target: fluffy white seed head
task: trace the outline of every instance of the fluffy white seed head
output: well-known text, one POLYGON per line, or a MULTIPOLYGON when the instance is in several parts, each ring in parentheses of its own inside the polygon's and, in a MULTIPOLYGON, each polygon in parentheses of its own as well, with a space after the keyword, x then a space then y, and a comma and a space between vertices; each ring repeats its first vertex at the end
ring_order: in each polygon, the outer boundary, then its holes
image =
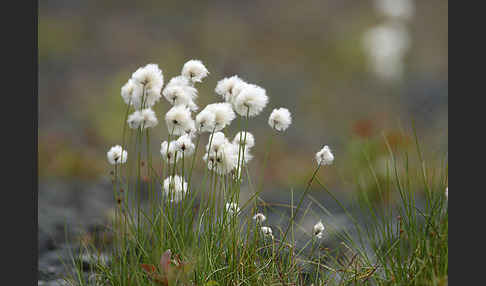
POLYGON ((197 97, 197 90, 193 87, 189 86, 177 85, 168 85, 164 88, 163 93, 165 99, 174 106, 183 105, 191 109, 191 111, 196 111, 198 108, 194 101, 197 97))
POLYGON ((158 121, 155 112, 150 108, 146 108, 141 111, 141 116, 143 119, 141 126, 145 129, 147 128, 151 128, 155 127, 158 123, 158 121))
POLYGON ((196 116, 196 129, 200 132, 211 132, 214 130, 215 126, 215 114, 209 110, 205 108, 196 116))
POLYGON ((288 109, 284 108, 279 108, 273 110, 268 120, 269 125, 273 128, 278 131, 285 131, 290 125, 292 121, 291 114, 288 109))
POLYGON ((175 141, 176 150, 181 154, 184 154, 184 157, 187 157, 193 154, 195 150, 195 146, 191 139, 191 137, 189 134, 185 134, 181 136, 175 141))
POLYGON ((216 161, 216 153, 213 152, 209 153, 206 152, 202 159, 207 165, 209 170, 211 170, 215 167, 216 161))
POLYGON ((187 78, 192 82, 201 82, 209 73, 207 69, 200 60, 189 60, 189 61, 185 63, 182 69, 181 75, 187 78))
POLYGON ((228 78, 224 78, 217 83, 215 90, 215 92, 219 95, 227 102, 232 103, 235 98, 239 93, 242 89, 244 87, 248 84, 245 82, 240 78, 236 75, 233 76, 228 78))
POLYGON ((199 106, 194 102, 196 101, 191 101, 185 106, 192 112, 194 112, 198 110, 199 108, 199 106))
POLYGON ((255 145, 255 141, 254 137, 250 132, 240 131, 235 136, 233 140, 233 143, 237 145, 245 145, 245 147, 250 148, 251 148, 255 145))
POLYGON ((239 208, 237 203, 231 202, 230 203, 226 203, 226 207, 225 207, 227 212, 231 215, 237 214, 240 210, 240 208, 239 208))
MULTIPOLYGON (((246 164, 250 162, 253 158, 253 156, 250 151, 250 149, 249 147, 245 147, 243 150, 243 154, 245 155, 241 155, 243 160, 243 163, 246 164)), ((238 156, 239 145, 233 144, 233 145, 235 149, 235 152, 238 156)), ((240 170, 241 172, 241 169, 240 170)))
POLYGON ((174 77, 168 82, 167 86, 192 86, 192 82, 187 78, 181 75, 174 77))
POLYGON ((136 111, 129 115, 127 119, 127 124, 128 124, 130 128, 135 129, 139 128, 141 125, 144 119, 140 110, 136 110, 136 111))
POLYGON ((209 140, 206 146, 206 152, 210 152, 209 148, 211 148, 211 152, 215 152, 216 153, 220 150, 223 145, 229 142, 224 133, 222 132, 215 132, 212 137, 210 136, 209 140))
POLYGON ((189 135, 192 138, 196 136, 197 131, 195 125, 195 121, 191 118, 192 119, 188 122, 187 127, 185 130, 185 134, 189 135))
POLYGON ((249 84, 242 89, 240 93, 236 97, 233 102, 233 107, 236 112, 241 116, 247 117, 245 116, 253 117, 259 114, 264 108, 268 102, 268 97, 266 93, 265 89, 253 84, 249 84))
POLYGON ((112 147, 111 147, 109 151, 107 153, 107 158, 109 163, 113 165, 126 163, 127 159, 127 153, 125 150, 124 151, 120 145, 116 145, 112 147))
POLYGON ((333 163, 334 157, 329 147, 326 144, 320 151, 316 153, 316 160, 318 164, 319 165, 330 165, 333 163))
POLYGON ((160 150, 162 157, 163 158, 165 162, 173 164, 173 163, 177 163, 178 161, 181 157, 181 153, 176 151, 179 149, 177 148, 176 141, 172 141, 169 143, 165 141, 161 143, 161 150, 160 150))
POLYGON ((136 129, 140 127, 144 128, 143 129, 155 127, 158 123, 158 121, 155 113, 151 108, 147 108, 142 110, 137 110, 133 113, 128 116, 127 121, 128 124, 130 128, 136 129))
POLYGON ((273 238, 272 228, 271 230, 271 228, 266 226, 262 226, 261 229, 261 231, 265 237, 268 237, 273 238))
POLYGON ((167 113, 165 117, 166 124, 168 129, 169 133, 177 136, 182 135, 191 130, 193 126, 193 122, 191 123, 192 119, 190 110, 184 106, 180 105, 179 106, 175 106, 170 109, 167 113))
POLYGON ((266 220, 266 216, 262 213, 258 213, 254 215, 253 218, 257 223, 262 223, 266 220))
POLYGON ((319 221, 318 223, 314 225, 313 231, 313 235, 317 238, 320 239, 324 236, 324 232, 325 228, 322 222, 323 221, 319 221))
POLYGON ((219 131, 231 124, 232 120, 234 120, 236 116, 231 106, 231 104, 227 103, 214 103, 206 106, 205 109, 206 109, 211 112, 214 113, 214 127, 213 127, 215 131, 219 131))
POLYGON ((171 176, 166 178, 164 181, 164 192, 166 196, 167 199, 173 202, 180 202, 184 197, 187 191, 187 184, 180 176, 176 175, 175 176, 171 176))
MULTIPOLYGON (((207 162, 209 169, 214 171, 220 175, 225 175, 230 173, 235 170, 238 164, 238 149, 232 143, 226 142, 220 146, 217 152, 213 151, 207 152, 203 159, 207 162)), ((213 147, 210 148, 214 151, 213 147)))
POLYGON ((157 64, 149 64, 140 68, 132 74, 132 80, 138 87, 142 89, 141 101, 137 103, 134 103, 135 108, 140 109, 153 106, 157 102, 158 102, 161 96, 161 92, 163 85, 163 76, 162 71, 157 64))
POLYGON ((125 103, 130 105, 133 106, 140 106, 141 102, 142 89, 132 80, 134 79, 129 79, 127 83, 121 87, 121 95, 125 103))
POLYGON ((446 187, 445 192, 445 196, 448 201, 448 187, 446 187))

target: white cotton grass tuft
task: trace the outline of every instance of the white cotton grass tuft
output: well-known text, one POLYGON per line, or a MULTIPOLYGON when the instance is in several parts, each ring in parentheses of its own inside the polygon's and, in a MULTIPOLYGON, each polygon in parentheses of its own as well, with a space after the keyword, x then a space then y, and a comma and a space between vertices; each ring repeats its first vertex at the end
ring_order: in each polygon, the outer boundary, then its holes
POLYGON ((214 114, 214 131, 219 131, 223 129, 227 126, 231 124, 231 123, 236 117, 236 116, 231 106, 231 104, 227 103, 214 103, 206 106, 205 109, 206 109, 214 114))
POLYGON ((289 127, 292 122, 292 119, 291 114, 288 109, 284 108, 279 108, 273 110, 268 120, 268 124, 273 128, 278 131, 284 131, 289 127))
POLYGON ((159 123, 158 122, 155 112, 152 109, 148 108, 141 111, 142 123, 142 125, 143 129, 156 127, 155 126, 159 123))
POLYGON ((245 147, 251 148, 255 145, 255 141, 254 137, 250 132, 240 131, 235 136, 232 142, 237 145, 245 145, 245 147))
POLYGON ((166 178, 163 185, 164 187, 164 192, 166 196, 166 198, 172 202, 180 202, 184 197, 187 191, 187 184, 181 176, 175 175, 176 176, 171 176, 166 178))
POLYGON ((317 239, 321 239, 324 235, 324 232, 325 228, 322 222, 323 221, 319 221, 318 223, 314 225, 313 230, 313 234, 317 239))
POLYGON ((167 86, 192 86, 192 85, 191 81, 187 78, 181 75, 171 78, 170 80, 167 84, 167 86))
POLYGON ((262 226, 261 229, 262 234, 263 232, 264 237, 269 237, 273 239, 273 235, 272 230, 271 228, 266 226, 262 226))
POLYGON ((195 125, 195 121, 191 118, 191 119, 187 124, 186 128, 185 129, 185 134, 189 135, 192 138, 196 136, 197 132, 195 125))
POLYGON ((254 220, 258 223, 262 223, 266 220, 266 216, 262 213, 258 213, 253 216, 253 220, 254 220))
POLYGON ((195 146, 191 139, 191 136, 188 134, 183 134, 185 135, 180 136, 175 142, 176 151, 185 157, 191 156, 194 152, 195 150, 195 146))
POLYGON ((445 196, 448 201, 448 187, 446 187, 445 192, 445 196))
POLYGON ((197 82, 201 82, 209 73, 209 72, 202 62, 199 60, 189 60, 189 61, 185 63, 182 69, 181 75, 185 77, 194 83, 197 82))
POLYGON ((160 150, 163 160, 167 163, 177 163, 181 157, 181 153, 177 152, 178 148, 177 144, 176 146, 176 141, 171 141, 169 144, 166 140, 161 143, 161 150, 160 150))
POLYGON ((334 156, 331 151, 329 147, 326 144, 321 150, 316 153, 315 157, 318 164, 319 165, 330 165, 332 164, 334 160, 334 156))
POLYGON ((227 102, 232 103, 241 90, 248 84, 236 75, 235 75, 228 78, 224 78, 217 83, 215 90, 215 92, 219 95, 227 102))
POLYGON ((150 107, 154 105, 161 97, 161 91, 163 86, 164 80, 162 71, 157 64, 147 64, 147 65, 138 69, 132 75, 132 80, 138 87, 142 89, 140 100, 134 102, 134 107, 137 109, 142 109, 146 107, 150 107))
POLYGON ((243 88, 235 98, 233 102, 233 107, 236 113, 237 113, 241 116, 246 117, 246 116, 253 117, 257 115, 264 109, 268 102, 268 97, 266 93, 265 89, 253 84, 249 84, 243 88))
POLYGON ((127 122, 130 128, 135 129, 142 127, 143 129, 156 127, 155 126, 159 123, 158 122, 155 112, 151 109, 147 108, 142 110, 137 110, 133 113, 128 116, 127 122))
POLYGON ((140 106, 141 103, 141 99, 142 89, 137 86, 133 80, 134 79, 129 79, 127 83, 122 86, 121 91, 121 95, 124 101, 127 105, 136 106, 140 106))
POLYGON ((165 119, 169 134, 175 135, 177 136, 182 135, 191 130, 194 126, 194 122, 192 122, 191 113, 189 109, 182 105, 178 105, 180 106, 175 106, 170 109, 166 114, 165 119))
POLYGON ((196 111, 198 108, 197 104, 193 101, 197 98, 197 90, 191 86, 177 85, 167 85, 163 91, 163 96, 168 102, 174 106, 183 105, 187 107, 192 111, 196 111))
POLYGON ((127 119, 127 123, 130 128, 135 129, 139 128, 141 126, 142 122, 144 119, 142 115, 141 111, 137 110, 136 111, 129 115, 127 119))
POLYGON ((238 155, 237 148, 231 143, 227 142, 221 146, 219 150, 216 154, 216 161, 214 167, 216 173, 221 175, 225 175, 236 169, 238 162, 238 155))
POLYGON ((223 145, 228 143, 229 142, 228 140, 223 132, 216 132, 211 136, 209 138, 209 140, 206 146, 206 152, 215 152, 217 153, 223 145), (211 150, 208 149, 212 148, 211 149, 211 150))
POLYGON ((196 129, 200 132, 211 132, 214 130, 215 126, 215 118, 216 118, 215 114, 211 111, 205 108, 198 114, 197 115, 195 119, 196 123, 196 129))
POLYGON ((225 210, 226 208, 227 213, 231 214, 229 215, 234 215, 238 213, 239 213, 240 209, 238 206, 238 204, 233 202, 229 202, 231 203, 226 203, 225 210))
POLYGON ((116 145, 112 147, 111 147, 109 151, 107 153, 107 158, 109 163, 113 165, 126 163, 127 159, 127 151, 123 150, 123 149, 120 145, 116 145))

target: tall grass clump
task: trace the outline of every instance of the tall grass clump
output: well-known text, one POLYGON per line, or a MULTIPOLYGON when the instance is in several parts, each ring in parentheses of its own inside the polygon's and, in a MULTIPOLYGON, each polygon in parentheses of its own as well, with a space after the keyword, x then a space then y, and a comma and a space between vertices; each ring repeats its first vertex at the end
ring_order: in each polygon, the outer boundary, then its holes
MULTIPOLYGON (((310 168, 307 181, 302 184, 303 192, 287 206, 291 214, 281 226, 267 223, 266 204, 260 196, 264 184, 256 185, 249 174, 256 140, 248 128, 248 122, 263 112, 269 101, 265 88, 247 82, 235 75, 218 81, 215 91, 223 101, 210 104, 198 112, 198 86, 210 73, 199 60, 190 60, 183 66, 181 74, 173 78, 164 86, 163 74, 158 65, 150 64, 138 69, 121 89, 122 98, 127 105, 121 130, 121 142, 108 151, 107 158, 112 168, 113 195, 117 206, 110 228, 114 242, 108 247, 111 259, 98 259, 92 268, 96 282, 101 285, 423 285, 439 285, 447 281, 447 240, 448 236, 447 203, 444 193, 447 181, 446 169, 440 176, 429 177, 424 160, 420 160, 420 178, 413 175, 407 161, 403 167, 391 147, 386 178, 375 182, 383 201, 370 200, 366 192, 361 192, 356 201, 367 224, 336 200, 355 227, 351 230, 338 231, 338 227, 324 219, 333 215, 322 202, 315 199, 310 192, 320 191, 336 198, 319 176, 322 169, 331 167, 335 159, 330 147, 325 146, 315 154, 316 165, 310 168), (164 119, 168 136, 160 140, 160 153, 152 154, 151 132, 160 121, 153 109, 163 96, 171 106, 164 119), (313 227, 307 229, 300 223, 307 213, 302 211, 308 198, 320 214, 313 227), (325 237, 337 237, 340 243, 328 248, 325 237), (249 199, 243 200, 239 195, 243 185, 250 190, 249 199), (307 241, 299 247, 295 236, 300 231, 307 241), (203 178, 196 178, 194 170, 204 165, 203 178), (425 205, 416 205, 417 198, 425 193, 425 205), (239 129, 229 130, 235 120, 239 129), (143 203, 143 196, 148 196, 148 203, 143 203)), ((268 123, 272 131, 265 152, 271 152, 271 138, 281 137, 292 122, 291 112, 285 108, 276 108, 269 116, 268 123)), ((73 257, 76 269, 68 280, 75 285, 89 285, 78 258, 73 257)), ((99 249, 88 243, 83 248, 91 253, 99 253, 99 249)))

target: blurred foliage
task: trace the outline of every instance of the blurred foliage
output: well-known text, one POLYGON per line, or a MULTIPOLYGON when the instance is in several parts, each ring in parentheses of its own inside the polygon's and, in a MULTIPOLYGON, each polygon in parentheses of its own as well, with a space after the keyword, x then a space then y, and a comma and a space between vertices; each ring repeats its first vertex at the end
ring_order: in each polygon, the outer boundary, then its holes
MULTIPOLYGON (((365 173, 367 161, 355 162, 349 158, 362 157, 360 148, 365 147, 373 164, 381 165, 380 158, 386 151, 381 141, 381 130, 397 130, 401 125, 410 126, 413 121, 419 136, 436 153, 445 154, 447 149, 448 103, 448 59, 447 0, 415 1, 417 13, 409 25, 413 43, 407 58, 405 79, 401 82, 390 83, 378 81, 370 71, 361 43, 363 33, 384 19, 374 10, 372 1, 310 1, 303 3, 290 0, 278 1, 143 1, 131 2, 107 1, 72 1, 51 0, 39 2, 39 173, 40 177, 79 177, 92 179, 107 171, 105 152, 111 145, 120 144, 123 118, 126 108, 120 96, 120 89, 136 68, 150 62, 158 63, 164 72, 165 82, 179 73, 184 62, 192 58, 202 59, 211 74, 198 88, 200 95, 198 101, 200 107, 220 99, 213 93, 216 82, 223 77, 237 74, 248 81, 265 87, 271 101, 263 113, 250 123, 250 130, 256 136, 255 160, 252 167, 258 181, 263 171, 263 160, 268 132, 267 118, 273 108, 283 106, 292 110, 293 124, 285 134, 273 140, 270 161, 265 171, 266 188, 281 187, 286 189, 306 179, 315 152, 325 144, 330 145, 336 153, 336 165, 365 173)), ((154 153, 167 135, 163 117, 169 106, 163 99, 155 108, 160 123, 152 134, 154 153)), ((345 171, 327 170, 325 175, 330 182, 338 181, 345 171)), ((392 132, 390 142, 406 140, 392 132)), ((237 132, 235 123, 228 131, 230 137, 237 132)))

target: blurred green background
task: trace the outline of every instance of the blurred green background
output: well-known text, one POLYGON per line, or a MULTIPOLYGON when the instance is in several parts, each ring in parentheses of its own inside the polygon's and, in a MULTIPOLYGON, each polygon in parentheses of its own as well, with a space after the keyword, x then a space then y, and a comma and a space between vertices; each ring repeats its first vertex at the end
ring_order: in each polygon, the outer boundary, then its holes
MULTIPOLYGON (((448 151, 448 0, 412 1, 331 0, 191 1, 88 1, 47 0, 39 2, 38 44, 39 50, 39 180, 61 179, 66 180, 76 179, 95 181, 107 176, 109 169, 105 154, 110 146, 121 143, 123 116, 126 108, 120 96, 120 88, 138 67, 153 62, 162 68, 166 82, 180 73, 183 64, 190 59, 201 59, 211 74, 200 86, 198 104, 202 108, 208 103, 220 101, 214 92, 216 82, 226 76, 237 74, 247 81, 263 86, 271 100, 265 111, 249 124, 256 138, 256 159, 251 163, 257 175, 261 172, 265 144, 269 133, 267 118, 273 108, 285 106, 293 113, 293 123, 285 134, 274 140, 265 179, 271 187, 302 186, 314 163, 314 154, 325 144, 330 145, 336 157, 336 168, 325 170, 330 183, 342 179, 359 180, 359 169, 364 163, 356 159, 362 157, 362 147, 372 151, 374 164, 379 167, 386 148, 381 142, 384 134, 396 146, 409 149, 413 141, 410 131, 413 123, 421 142, 432 156, 443 156, 448 151)), ((168 135, 162 118, 170 106, 163 98, 155 108, 160 122, 153 134, 153 153, 158 155, 160 142, 168 135)), ((228 132, 232 135, 239 131, 233 126, 228 132)))

